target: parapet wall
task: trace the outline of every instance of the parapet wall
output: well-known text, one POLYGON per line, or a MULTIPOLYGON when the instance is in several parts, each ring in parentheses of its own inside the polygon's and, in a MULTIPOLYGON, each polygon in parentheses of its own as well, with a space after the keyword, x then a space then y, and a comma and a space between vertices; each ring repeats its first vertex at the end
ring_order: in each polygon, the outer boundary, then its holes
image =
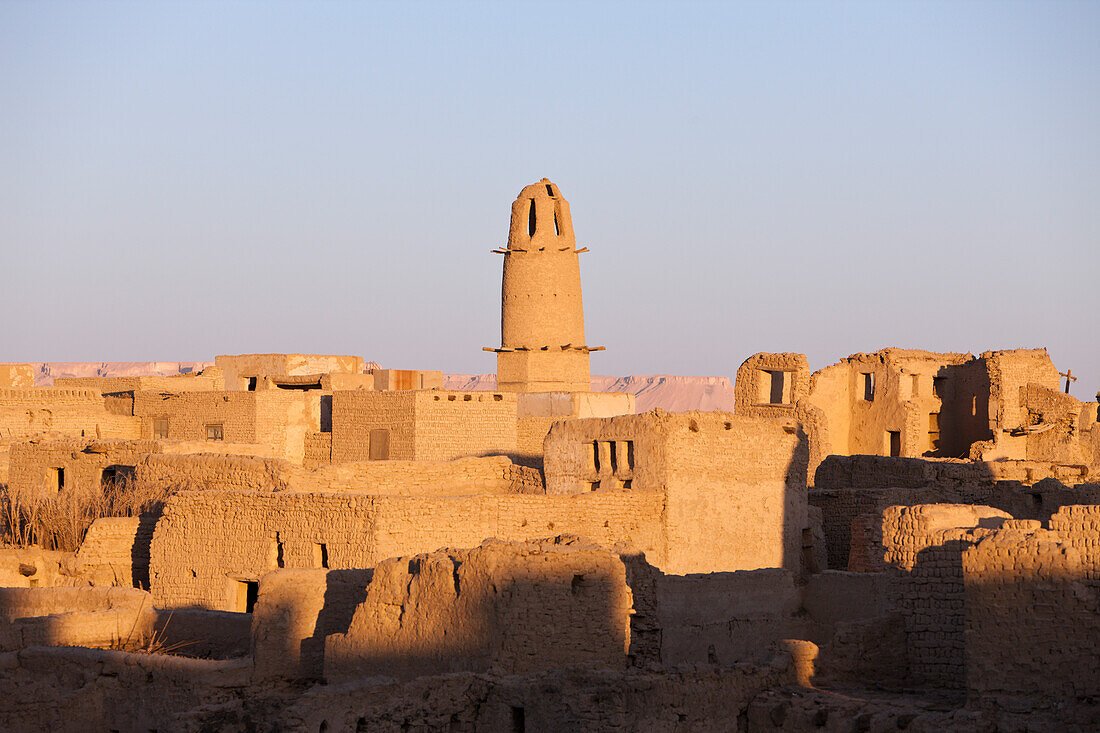
POLYGON ((157 488, 225 491, 244 490, 264 492, 287 491, 329 491, 381 495, 409 495, 458 496, 474 494, 543 493, 541 477, 537 470, 513 465, 506 457, 467 458, 450 461, 368 461, 321 465, 311 470, 283 460, 234 455, 192 454, 188 455, 150 455, 143 458, 135 467, 135 478, 157 488))

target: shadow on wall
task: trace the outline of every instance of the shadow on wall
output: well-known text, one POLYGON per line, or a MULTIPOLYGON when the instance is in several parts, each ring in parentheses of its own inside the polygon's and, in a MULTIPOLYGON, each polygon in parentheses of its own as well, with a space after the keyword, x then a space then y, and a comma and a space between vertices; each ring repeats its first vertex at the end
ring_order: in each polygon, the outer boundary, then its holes
POLYGON ((975 360, 960 364, 949 364, 941 367, 933 377, 933 394, 942 400, 938 413, 929 413, 927 426, 930 449, 923 454, 928 457, 947 458, 967 458, 972 443, 993 439, 993 434, 990 428, 989 409, 990 381, 985 360, 975 360))

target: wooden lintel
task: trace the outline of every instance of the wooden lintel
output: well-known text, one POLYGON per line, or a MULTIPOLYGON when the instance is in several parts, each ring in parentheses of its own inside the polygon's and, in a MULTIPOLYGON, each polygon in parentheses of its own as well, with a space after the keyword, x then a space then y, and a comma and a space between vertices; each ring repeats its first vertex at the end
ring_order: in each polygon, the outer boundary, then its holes
POLYGON ((577 254, 584 253, 589 251, 589 248, 585 247, 574 251, 577 254))
POLYGON ((588 347, 588 351, 601 351, 606 350, 606 347, 602 346, 597 346, 599 347, 588 347))
POLYGON ((507 254, 507 250, 503 249, 494 249, 489 251, 492 253, 499 254, 507 254))

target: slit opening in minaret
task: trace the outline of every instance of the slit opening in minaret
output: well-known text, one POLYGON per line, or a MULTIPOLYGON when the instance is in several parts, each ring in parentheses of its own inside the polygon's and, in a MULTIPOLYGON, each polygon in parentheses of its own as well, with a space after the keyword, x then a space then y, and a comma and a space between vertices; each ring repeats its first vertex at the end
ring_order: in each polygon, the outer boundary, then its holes
POLYGON ((559 225, 558 216, 556 209, 555 209, 553 218, 554 218, 555 235, 560 236, 561 233, 559 225))
POLYGON ((551 184, 546 184, 546 189, 549 196, 553 197, 554 195, 551 184))
POLYGON ((533 236, 536 229, 536 218, 535 203, 534 199, 530 199, 529 212, 529 236, 533 236))

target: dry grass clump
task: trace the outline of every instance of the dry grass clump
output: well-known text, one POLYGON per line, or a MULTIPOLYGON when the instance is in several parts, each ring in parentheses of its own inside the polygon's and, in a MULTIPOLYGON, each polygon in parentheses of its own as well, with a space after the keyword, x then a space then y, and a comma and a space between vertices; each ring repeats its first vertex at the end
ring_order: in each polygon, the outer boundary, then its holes
POLYGON ((46 550, 77 551, 93 521, 101 517, 129 517, 160 513, 166 500, 176 490, 136 481, 129 477, 120 476, 103 487, 67 489, 51 496, 39 492, 14 490, 0 483, 0 541, 17 546, 37 545, 46 550))

